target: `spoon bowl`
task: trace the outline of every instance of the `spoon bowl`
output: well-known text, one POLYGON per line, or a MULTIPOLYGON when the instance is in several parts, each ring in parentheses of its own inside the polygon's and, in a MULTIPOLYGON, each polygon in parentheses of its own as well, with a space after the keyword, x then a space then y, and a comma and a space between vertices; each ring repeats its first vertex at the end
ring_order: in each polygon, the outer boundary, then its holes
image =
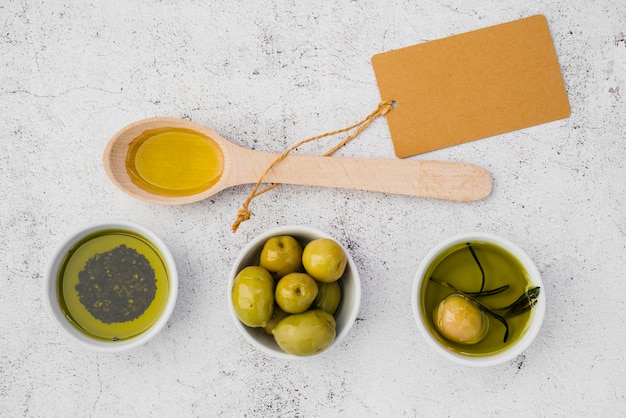
MULTIPOLYGON (((233 144, 206 126, 179 118, 157 117, 138 121, 124 127, 109 140, 103 156, 104 169, 113 183, 126 193, 138 199, 151 203, 167 205, 181 205, 203 200, 225 189, 238 185, 255 183, 280 154, 252 150, 233 144), (194 133, 217 147, 221 162, 221 172, 214 181, 200 189, 176 195, 159 193, 137 180, 129 166, 132 162, 134 141, 153 132, 168 130, 181 130, 194 133)), ((365 159, 298 155, 289 155, 265 175, 264 182, 355 189, 449 200, 470 201, 483 199, 490 194, 492 187, 491 176, 487 170, 472 164, 457 162, 369 158, 365 159)))

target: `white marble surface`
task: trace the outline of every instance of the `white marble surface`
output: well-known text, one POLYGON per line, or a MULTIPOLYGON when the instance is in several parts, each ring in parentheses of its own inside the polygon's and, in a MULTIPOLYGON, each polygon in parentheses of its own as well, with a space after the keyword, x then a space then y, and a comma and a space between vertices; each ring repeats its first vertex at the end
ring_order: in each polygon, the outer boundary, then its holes
MULTIPOLYGON (((160 0, 63 1, 5 0, 0 5, 0 174, 3 180, 0 196, 0 416, 156 416, 312 417, 317 416, 624 416, 626 409, 626 282, 624 260, 626 245, 626 108, 626 45, 619 34, 626 32, 626 10, 621 0, 585 1, 454 1, 362 0, 233 2, 160 0), (157 206, 140 202, 120 192, 106 177, 100 160, 107 140, 125 124, 149 116, 185 117, 207 125, 241 146, 277 152, 299 140, 354 123, 372 110, 380 99, 370 60, 374 54, 540 13, 548 18, 572 108, 571 118, 415 157, 464 161, 482 165, 493 174, 494 190, 488 199, 471 204, 354 191, 284 186, 252 202, 253 218, 234 235, 229 228, 251 186, 231 188, 204 202, 180 207, 157 206), (430 350, 416 328, 410 306, 410 289, 419 260, 441 239, 466 231, 492 232, 514 241, 528 252, 542 271, 548 302, 546 321, 535 343, 513 362, 492 368, 476 369, 457 366, 430 350), (245 242, 270 227, 298 223, 325 230, 349 247, 363 278, 363 300, 358 320, 345 342, 324 356, 300 361, 274 360, 258 352, 239 335, 226 309, 226 282, 230 266, 245 242), (121 354, 92 353, 68 341, 47 315, 42 302, 43 273, 52 249, 77 226, 111 218, 129 219, 153 229, 172 248, 181 276, 178 305, 167 327, 154 340, 135 350, 121 354)), ((339 153, 343 156, 394 158, 386 122, 383 117, 339 153)), ((304 147, 300 152, 318 154, 332 145, 332 139, 304 147)))

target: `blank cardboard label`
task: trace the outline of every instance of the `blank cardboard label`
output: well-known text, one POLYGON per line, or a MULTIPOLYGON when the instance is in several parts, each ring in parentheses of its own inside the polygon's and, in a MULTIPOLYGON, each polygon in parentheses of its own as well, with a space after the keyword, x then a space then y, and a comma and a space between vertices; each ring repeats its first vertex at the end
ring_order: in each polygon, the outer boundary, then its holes
POLYGON ((542 14, 531 17, 375 55, 372 61, 382 99, 396 101, 396 107, 386 115, 396 155, 401 158, 565 118, 572 113, 546 19, 542 14))

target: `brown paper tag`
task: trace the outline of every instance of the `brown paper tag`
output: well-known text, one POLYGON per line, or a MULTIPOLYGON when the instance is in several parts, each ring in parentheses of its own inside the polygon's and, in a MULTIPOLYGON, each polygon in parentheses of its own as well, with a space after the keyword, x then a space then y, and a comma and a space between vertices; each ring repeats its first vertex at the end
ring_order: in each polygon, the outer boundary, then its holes
POLYGON ((546 19, 542 14, 531 17, 375 55, 372 61, 382 99, 396 101, 396 108, 386 115, 396 155, 401 158, 565 118, 570 115, 571 110, 546 19))

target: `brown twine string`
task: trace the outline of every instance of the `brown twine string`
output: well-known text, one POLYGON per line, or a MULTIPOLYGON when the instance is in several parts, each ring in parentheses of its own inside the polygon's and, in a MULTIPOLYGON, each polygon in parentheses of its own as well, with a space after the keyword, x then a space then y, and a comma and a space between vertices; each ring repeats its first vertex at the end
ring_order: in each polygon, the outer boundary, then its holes
POLYGON ((348 127, 326 133, 303 140, 286 150, 275 159, 260 177, 250 193, 242 205, 238 210, 237 218, 231 228, 233 233, 237 231, 241 223, 250 219, 251 215, 249 208, 250 202, 255 198, 281 185, 281 183, 276 183, 259 190, 259 188, 267 174, 293 151, 304 144, 323 138, 355 130, 335 146, 325 153, 324 156, 330 156, 349 142, 355 138, 373 122, 377 117, 386 115, 393 107, 393 101, 384 101, 379 104, 376 110, 371 113, 364 119, 348 127))

